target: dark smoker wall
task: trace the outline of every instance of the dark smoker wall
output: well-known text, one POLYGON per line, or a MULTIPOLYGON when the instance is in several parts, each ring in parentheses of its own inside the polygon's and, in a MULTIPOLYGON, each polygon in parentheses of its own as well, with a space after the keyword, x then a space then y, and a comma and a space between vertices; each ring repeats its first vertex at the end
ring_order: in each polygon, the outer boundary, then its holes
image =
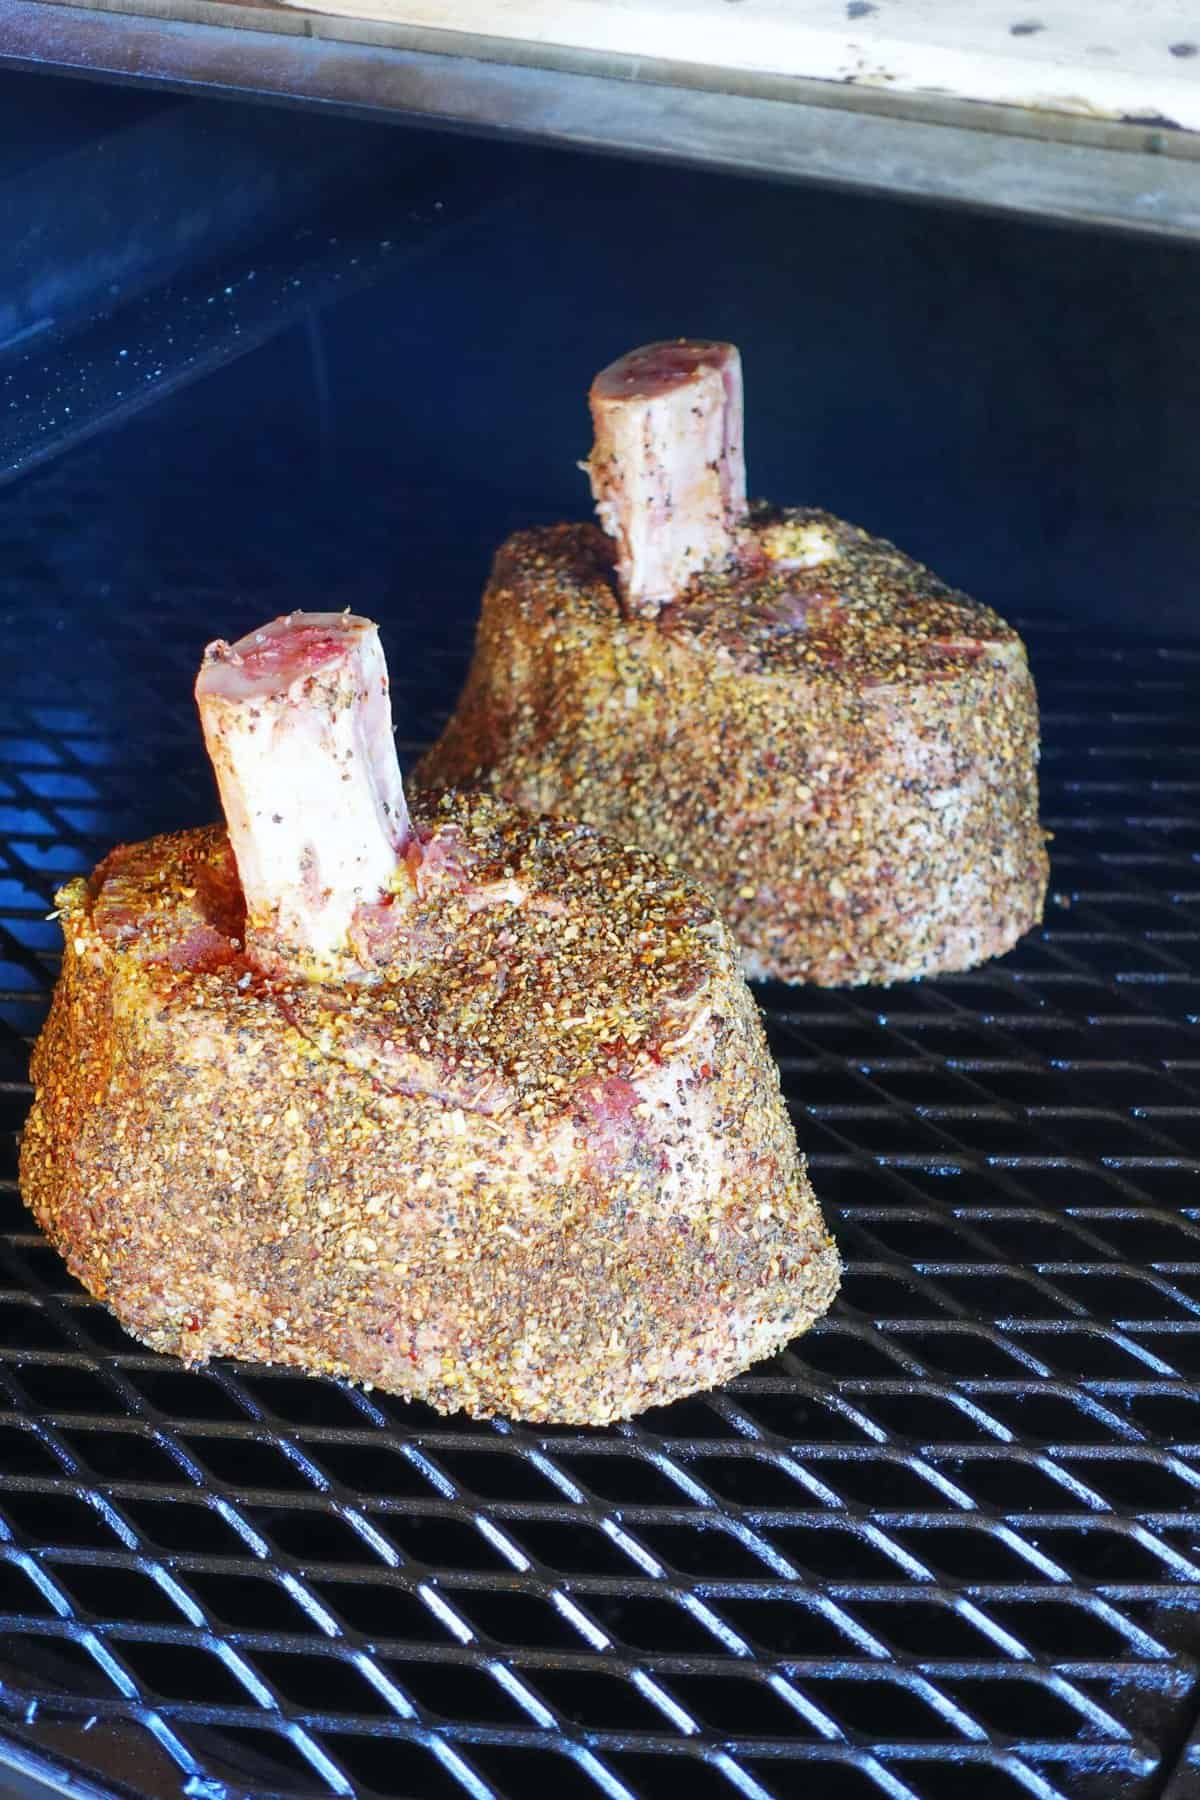
POLYGON ((364 303, 355 329, 330 333, 348 433, 367 433, 382 463, 463 482, 460 530, 471 535, 471 497, 496 517, 578 514, 587 508, 586 484, 573 465, 591 442, 584 394, 593 369, 634 343, 676 333, 728 337, 743 346, 747 386, 747 443, 752 491, 777 499, 820 504, 894 539, 963 586, 1003 608, 1054 607, 1081 621, 1132 622, 1159 612, 1172 628, 1200 631, 1200 253, 688 171, 547 156, 524 204, 471 236, 397 303, 380 293, 364 303), (381 391, 373 352, 381 352, 391 416, 370 402, 381 391))
MULTIPOLYGON (((774 498, 818 503, 893 538, 966 588, 1011 613, 1056 611, 1075 621, 1200 633, 1200 317, 1197 251, 688 171, 446 138, 451 154, 498 169, 508 191, 447 243, 338 304, 318 305, 263 347, 0 491, 9 561, 43 573, 46 595, 78 585, 152 611, 157 590, 192 568, 199 640, 257 605, 348 603, 399 620, 411 606, 437 607, 450 639, 470 622, 494 540, 516 524, 587 512, 586 484, 575 466, 590 444, 585 392, 592 370, 637 341, 680 333, 731 337, 745 352, 751 489, 774 498)), ((146 97, 4 76, 3 143, 10 180, 19 178, 26 145, 89 127, 117 122, 146 97)), ((361 128, 360 199, 438 143, 387 125, 361 128)), ((295 113, 287 125, 305 153, 339 122, 295 113)), ((299 228, 337 236, 337 202, 323 194, 299 228)))

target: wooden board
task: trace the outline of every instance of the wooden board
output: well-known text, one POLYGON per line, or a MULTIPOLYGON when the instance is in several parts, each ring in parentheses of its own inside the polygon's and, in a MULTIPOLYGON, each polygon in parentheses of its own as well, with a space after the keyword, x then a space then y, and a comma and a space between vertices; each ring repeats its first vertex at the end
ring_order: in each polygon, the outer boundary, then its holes
POLYGON ((875 0, 876 11, 850 18, 864 0, 555 0, 401 0, 0 0, 0 66, 153 83, 174 90, 268 98, 646 158, 1130 232, 1140 236, 1200 243, 1200 62, 1174 0, 1155 0, 1137 16, 1098 0, 1087 31, 1065 0, 1022 19, 992 0, 981 0, 956 27, 948 0, 875 0), (991 31, 992 58, 968 49, 991 31))
POLYGON ((1160 121, 1200 131, 1200 8, 1189 0, 1154 0, 1140 6, 1118 0, 911 0, 453 0, 284 0, 300 12, 380 22, 429 33, 469 34, 522 46, 525 61, 537 46, 813 80, 1104 119, 1160 121))

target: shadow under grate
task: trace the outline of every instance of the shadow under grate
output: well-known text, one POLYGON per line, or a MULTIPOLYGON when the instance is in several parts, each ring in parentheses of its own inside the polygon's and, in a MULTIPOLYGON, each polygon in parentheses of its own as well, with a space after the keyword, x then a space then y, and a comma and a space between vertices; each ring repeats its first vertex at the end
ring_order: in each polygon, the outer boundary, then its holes
MULTIPOLYGON (((280 1371, 225 1365, 190 1373, 140 1349, 68 1277, 19 1206, 10 1152, 0 1193, 0 1697, 11 1737, 143 1793, 527 1796, 548 1782, 563 1796, 732 1796, 913 1797, 1142 1796, 1161 1793, 1200 1707, 1200 732, 1194 724, 1200 653, 1061 635, 1030 629, 1044 704, 1044 816, 1056 839, 1046 925, 1001 962, 970 974, 888 992, 760 989, 790 1105, 848 1267, 841 1301, 810 1335, 728 1387, 606 1432, 480 1424, 280 1371)), ((24 1063, 56 970, 52 889, 122 837, 211 815, 213 804, 187 697, 200 642, 213 625, 233 634, 273 608, 273 596, 232 581, 217 552, 190 584, 162 589, 152 621, 114 610, 103 634, 58 632, 36 584, 14 586, 11 665, 0 725, 0 1112, 10 1145, 28 1100, 24 1063)), ((386 625, 405 745, 428 739, 453 696, 466 651, 461 621, 423 617, 386 625)), ((55 470, 21 500, 63 506, 55 470)))

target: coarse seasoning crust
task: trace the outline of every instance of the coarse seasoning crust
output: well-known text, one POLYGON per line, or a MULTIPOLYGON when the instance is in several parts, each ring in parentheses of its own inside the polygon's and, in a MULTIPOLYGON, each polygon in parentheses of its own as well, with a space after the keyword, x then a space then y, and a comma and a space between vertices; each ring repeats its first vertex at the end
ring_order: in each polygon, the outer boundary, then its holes
POLYGON ((591 524, 519 532, 497 553, 466 686, 446 731, 414 772, 418 786, 482 786, 533 810, 581 818, 648 849, 671 854, 715 899, 741 948, 747 974, 832 985, 894 981, 971 966, 1005 950, 1040 918, 1048 866, 1037 811, 1038 716, 1035 691, 1020 636, 993 612, 954 591, 891 545, 817 510, 755 508, 734 569, 695 576, 682 595, 653 618, 623 616, 613 587, 611 543, 591 524))
POLYGON ((265 974, 245 959, 240 889, 224 831, 208 828, 123 848, 59 895, 65 941, 64 971, 32 1065, 36 1096, 21 1149, 22 1195, 75 1274, 145 1343, 195 1362, 220 1354, 334 1373, 472 1413, 597 1424, 720 1382, 802 1331, 833 1299, 839 1265, 810 1189, 759 1020, 727 932, 707 899, 662 860, 606 842, 586 827, 529 819, 487 796, 457 796, 417 811, 418 870, 377 979, 321 983, 265 974))

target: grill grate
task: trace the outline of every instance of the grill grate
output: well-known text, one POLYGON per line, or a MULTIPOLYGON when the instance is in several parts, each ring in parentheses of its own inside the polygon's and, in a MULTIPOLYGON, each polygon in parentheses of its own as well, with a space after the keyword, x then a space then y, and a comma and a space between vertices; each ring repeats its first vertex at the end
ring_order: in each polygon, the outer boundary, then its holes
MULTIPOLYGON (((888 993, 760 989, 790 1103, 848 1267, 842 1301, 808 1337, 727 1388, 607 1431, 480 1425, 293 1374, 227 1365, 192 1374, 140 1349, 70 1279, 21 1211, 10 1158, 0 1199, 0 1695, 9 1739, 139 1794, 529 1796, 547 1782, 565 1796, 716 1797, 945 1800, 969 1781, 976 1800, 1157 1794, 1195 1768, 1200 1550, 1200 731, 1194 721, 1200 650, 1070 637, 1045 625, 1030 632, 1045 703, 1044 811, 1056 838, 1047 925, 998 966, 888 993)), ((53 978, 57 927, 45 920, 54 886, 118 839, 212 813, 187 689, 205 630, 237 632, 290 598, 213 553, 163 583, 153 614, 115 611, 93 630, 87 589, 16 566, 7 619, 11 671, 0 726, 0 1096, 9 1128, 24 1114, 26 1052, 53 978)), ((387 627, 407 749, 432 734, 464 662, 463 621, 407 619, 387 627)), ((20 490, 28 519, 5 557, 51 538, 102 466, 95 457, 20 490)))

